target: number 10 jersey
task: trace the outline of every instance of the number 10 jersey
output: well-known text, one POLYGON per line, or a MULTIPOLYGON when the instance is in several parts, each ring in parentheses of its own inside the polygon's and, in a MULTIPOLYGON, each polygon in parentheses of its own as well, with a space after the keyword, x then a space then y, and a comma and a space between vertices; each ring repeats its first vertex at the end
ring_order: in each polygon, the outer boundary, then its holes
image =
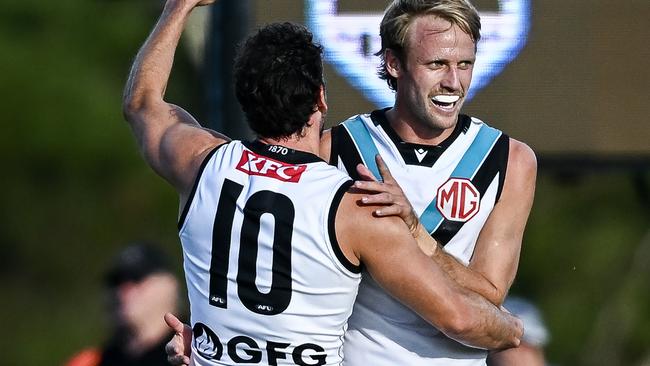
POLYGON ((347 261, 338 245, 334 231, 334 219, 340 199, 351 183, 349 177, 314 155, 280 146, 253 142, 232 141, 213 150, 206 158, 198 174, 194 188, 179 220, 179 233, 183 247, 184 267, 191 308, 191 322, 193 329, 192 358, 195 365, 231 365, 242 364, 287 365, 341 365, 343 337, 356 295, 360 278, 360 268, 347 261))

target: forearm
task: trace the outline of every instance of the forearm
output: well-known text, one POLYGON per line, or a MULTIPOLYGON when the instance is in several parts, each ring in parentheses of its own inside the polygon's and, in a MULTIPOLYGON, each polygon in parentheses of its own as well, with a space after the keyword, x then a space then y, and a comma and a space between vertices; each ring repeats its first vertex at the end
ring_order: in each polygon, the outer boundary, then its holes
POLYGON ((184 0, 171 0, 166 3, 163 11, 154 28, 135 58, 125 87, 123 103, 126 116, 134 109, 140 108, 151 99, 162 100, 173 64, 175 50, 177 46, 185 24, 193 6, 184 0))
MULTIPOLYGON (((418 249, 403 224, 393 226, 394 233, 389 232, 390 217, 379 220, 358 220, 353 223, 349 219, 344 222, 354 240, 341 236, 341 242, 349 240, 357 244, 360 258, 373 278, 390 294, 406 304, 424 319, 448 336, 470 346, 488 349, 499 349, 516 346, 522 333, 521 324, 517 319, 499 309, 479 295, 461 287, 445 272, 418 249), (363 228, 366 221, 371 222, 375 226, 363 228)), ((356 205, 356 201, 353 197, 344 202, 348 205, 356 205)), ((341 221, 337 221, 337 234, 343 231, 341 221)))
POLYGON ((470 291, 464 291, 460 298, 462 319, 461 324, 456 328, 444 331, 446 335, 466 345, 476 347, 492 350, 504 349, 518 346, 523 335, 523 325, 520 320, 506 312, 502 311, 479 295, 470 291))
POLYGON ((432 237, 421 224, 419 224, 413 234, 421 250, 426 254, 452 278, 457 284, 466 289, 482 296, 493 304, 500 306, 503 301, 504 294, 488 280, 483 276, 464 265, 442 249, 438 242, 432 237))
POLYGON ((454 281, 462 287, 481 296, 491 303, 497 306, 501 306, 503 300, 503 294, 493 284, 480 274, 475 272, 464 265, 440 248, 434 254, 432 258, 454 281))

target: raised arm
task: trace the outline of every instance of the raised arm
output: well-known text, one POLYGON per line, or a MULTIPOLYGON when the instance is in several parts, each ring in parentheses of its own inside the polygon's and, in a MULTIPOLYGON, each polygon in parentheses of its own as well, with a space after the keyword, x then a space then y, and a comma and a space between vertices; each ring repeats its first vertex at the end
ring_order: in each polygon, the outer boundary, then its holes
POLYGON ((362 262, 376 281, 390 293, 448 336, 470 346, 491 349, 499 349, 517 346, 523 331, 521 322, 510 314, 503 312, 480 296, 459 286, 433 261, 421 251, 404 223, 397 217, 373 218, 373 208, 358 205, 362 194, 349 193, 344 196, 336 216, 336 235, 344 253, 353 261, 358 260, 362 262))
POLYGON ((172 184, 181 196, 182 203, 190 190, 203 158, 212 148, 227 141, 227 137, 210 130, 202 128, 190 114, 178 106, 168 103, 163 99, 173 63, 175 51, 189 14, 196 6, 210 4, 215 0, 168 0, 160 17, 154 28, 135 58, 125 87, 123 99, 123 110, 125 118, 130 124, 140 149, 149 165, 160 175, 172 184))

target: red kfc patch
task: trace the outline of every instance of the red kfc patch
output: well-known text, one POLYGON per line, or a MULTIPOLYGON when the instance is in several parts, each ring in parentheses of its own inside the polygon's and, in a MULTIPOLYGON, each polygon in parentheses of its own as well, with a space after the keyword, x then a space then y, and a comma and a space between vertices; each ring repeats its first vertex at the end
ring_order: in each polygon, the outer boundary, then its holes
POLYGON ((291 182, 295 183, 299 182, 302 174, 306 169, 308 165, 293 165, 274 160, 264 156, 245 150, 237 166, 237 169, 249 175, 264 176, 286 182, 291 182))

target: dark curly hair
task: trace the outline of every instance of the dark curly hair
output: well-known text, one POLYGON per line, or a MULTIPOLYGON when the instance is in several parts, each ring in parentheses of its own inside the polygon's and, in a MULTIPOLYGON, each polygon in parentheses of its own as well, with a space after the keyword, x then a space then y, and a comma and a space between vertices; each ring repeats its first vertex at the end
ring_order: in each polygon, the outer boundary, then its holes
POLYGON ((323 48, 318 44, 314 43, 312 34, 302 25, 286 22, 269 24, 261 28, 241 45, 235 60, 234 71, 235 90, 236 96, 245 114, 251 129, 261 137, 284 138, 301 132, 309 120, 309 116, 316 111, 321 86, 324 86, 322 56, 323 48))

